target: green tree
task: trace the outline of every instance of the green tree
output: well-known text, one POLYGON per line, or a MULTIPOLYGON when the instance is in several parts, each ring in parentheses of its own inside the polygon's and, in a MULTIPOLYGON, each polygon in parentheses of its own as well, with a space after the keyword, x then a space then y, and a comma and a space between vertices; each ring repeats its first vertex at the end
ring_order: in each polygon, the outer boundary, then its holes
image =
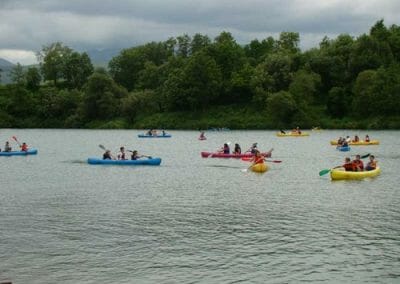
POLYGON ((203 50, 211 45, 211 41, 209 37, 205 35, 202 35, 198 33, 196 33, 192 38, 192 40, 190 46, 191 50, 191 54, 193 54, 195 53, 203 50))
POLYGON ((18 85, 24 85, 26 81, 25 74, 25 73, 21 64, 19 63, 17 63, 12 69, 10 74, 12 82, 18 85))
POLYGON ((317 96, 318 89, 321 83, 321 79, 319 75, 315 73, 307 71, 303 69, 296 72, 293 77, 293 81, 290 83, 289 90, 299 105, 303 105, 305 106, 313 104, 317 96))
POLYGON ((86 82, 88 78, 93 72, 94 68, 89 57, 87 53, 80 54, 77 52, 73 52, 65 58, 64 68, 63 71, 64 77, 66 81, 67 86, 71 89, 81 89, 86 82))
POLYGON ((284 127, 291 123, 294 116, 297 110, 297 105, 294 99, 290 93, 286 91, 279 91, 281 92, 274 93, 269 96, 267 100, 267 111, 279 126, 280 127, 284 127))
POLYGON ((109 67, 110 73, 115 82, 121 85, 130 91, 136 88, 139 80, 140 73, 144 68, 146 62, 151 62, 158 66, 164 64, 172 54, 170 43, 154 42, 145 45, 123 50, 120 54, 112 59, 109 63, 109 67))
POLYGON ((343 117, 347 114, 348 108, 349 103, 350 104, 350 97, 348 92, 342 87, 333 87, 329 92, 328 96, 327 107, 328 113, 334 117, 342 118, 343 117))
POLYGON ((35 91, 39 89, 41 81, 41 77, 39 69, 35 67, 29 67, 26 72, 25 74, 26 82, 26 86, 28 90, 35 91))
POLYGON ((47 46, 43 46, 42 50, 36 53, 39 62, 41 70, 44 80, 49 80, 53 81, 56 87, 59 80, 64 78, 65 59, 69 57, 72 52, 72 49, 64 45, 60 42, 56 42, 47 46))
POLYGON ((299 46, 300 40, 299 33, 295 32, 281 32, 280 35, 278 42, 277 40, 277 45, 279 50, 291 53, 296 53, 300 52, 299 46))
POLYGON ((126 90, 116 84, 109 76, 103 74, 95 73, 89 77, 89 78, 85 88, 85 94, 83 98, 83 112, 85 117, 89 119, 109 119, 117 117, 120 115, 120 99, 127 96, 126 90))

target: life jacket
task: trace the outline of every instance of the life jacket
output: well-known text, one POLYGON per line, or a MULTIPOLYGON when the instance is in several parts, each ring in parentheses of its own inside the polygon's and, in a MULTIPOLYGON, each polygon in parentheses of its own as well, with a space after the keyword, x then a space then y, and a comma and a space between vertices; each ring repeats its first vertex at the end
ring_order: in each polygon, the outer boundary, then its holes
POLYGON ((28 150, 28 146, 26 144, 21 146, 21 151, 27 151, 28 150))
POLYGON ((264 162, 264 157, 262 156, 258 157, 255 157, 255 159, 254 163, 257 164, 263 164, 264 162))
POLYGON ((366 168, 370 170, 376 169, 377 165, 377 163, 374 159, 374 161, 369 161, 366 168))
POLYGON ((358 170, 358 168, 362 171, 364 169, 364 165, 362 161, 360 160, 355 160, 352 162, 355 166, 356 170, 358 170))
POLYGON ((345 171, 356 171, 356 165, 352 162, 348 163, 346 163, 341 166, 345 168, 345 171))
POLYGON ((125 160, 125 152, 122 153, 121 151, 118 155, 118 159, 121 160, 125 160))
POLYGON ((230 152, 230 151, 229 147, 224 147, 223 150, 224 155, 225 154, 229 154, 230 152))
POLYGON ((111 161, 111 155, 104 153, 103 156, 103 160, 110 159, 111 161))

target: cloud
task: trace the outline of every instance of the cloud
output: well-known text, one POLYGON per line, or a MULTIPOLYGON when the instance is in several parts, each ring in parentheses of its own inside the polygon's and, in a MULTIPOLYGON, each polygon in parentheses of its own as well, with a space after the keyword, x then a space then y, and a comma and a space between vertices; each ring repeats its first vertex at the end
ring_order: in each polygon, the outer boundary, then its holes
POLYGON ((300 32, 302 48, 314 47, 325 35, 337 36, 342 33, 348 33, 355 36, 367 32, 376 21, 383 18, 387 25, 396 24, 397 17, 400 13, 400 0, 371 0, 367 1, 357 0, 325 0, 321 1, 309 0, 196 0, 191 1, 185 0, 121 0, 117 1, 105 0, 88 0, 84 1, 74 0, 65 1, 57 0, 1 0, 0 5, 0 49, 38 51, 42 46, 56 41, 60 41, 76 50, 85 50, 99 48, 124 48, 151 41, 160 41, 186 33, 190 35, 197 33, 207 34, 212 38, 224 30, 231 32, 238 42, 244 44, 256 38, 260 39, 277 35, 282 31, 300 32))

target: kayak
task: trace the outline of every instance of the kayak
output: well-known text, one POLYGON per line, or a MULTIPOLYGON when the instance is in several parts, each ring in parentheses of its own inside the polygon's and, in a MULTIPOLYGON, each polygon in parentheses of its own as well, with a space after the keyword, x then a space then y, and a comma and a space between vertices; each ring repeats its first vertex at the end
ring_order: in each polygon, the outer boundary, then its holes
MULTIPOLYGON (((354 142, 352 141, 348 143, 349 145, 356 146, 360 146, 365 145, 363 146, 370 145, 378 145, 380 144, 379 140, 372 140, 368 142, 361 140, 358 142, 354 142)), ((332 145, 337 145, 337 141, 335 140, 331 140, 330 143, 332 145)))
POLYGON ((99 164, 108 165, 154 165, 152 166, 160 165, 161 161, 161 158, 137 159, 139 160, 111 160, 107 159, 105 160, 98 158, 88 158, 88 164, 97 165, 99 164))
POLYGON ((300 137, 309 136, 309 133, 305 132, 303 132, 300 134, 292 132, 284 133, 279 132, 275 134, 279 137, 300 137))
POLYGON ((0 156, 11 156, 20 155, 18 156, 24 155, 22 156, 31 155, 36 155, 38 151, 37 150, 37 149, 32 148, 25 151, 16 151, 4 152, 0 152, 0 156))
POLYGON ((208 138, 204 137, 199 137, 198 140, 206 140, 208 138))
POLYGON ((268 170, 268 166, 264 163, 258 163, 260 164, 256 164, 251 167, 250 168, 251 171, 256 172, 262 173, 267 171, 268 170))
MULTIPOLYGON (((252 153, 232 154, 216 153, 208 152, 201 152, 201 156, 204 158, 237 158, 250 157, 250 158, 254 156, 252 153)), ((266 157, 271 157, 271 153, 262 153, 260 154, 266 157)))
POLYGON ((375 170, 367 171, 355 172, 349 171, 345 171, 344 168, 332 169, 330 173, 332 181, 333 180, 346 180, 363 179, 369 177, 374 177, 380 174, 380 169, 378 166, 375 170))
POLYGON ((351 150, 351 147, 349 146, 337 146, 336 149, 343 152, 346 152, 351 150))
POLYGON ((138 134, 138 137, 141 138, 170 138, 173 137, 169 134, 161 135, 152 135, 142 134, 138 134))

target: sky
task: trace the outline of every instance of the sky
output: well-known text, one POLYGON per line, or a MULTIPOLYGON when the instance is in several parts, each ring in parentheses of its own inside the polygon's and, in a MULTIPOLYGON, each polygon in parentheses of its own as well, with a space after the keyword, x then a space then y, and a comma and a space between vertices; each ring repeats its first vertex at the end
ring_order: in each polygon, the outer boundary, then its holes
POLYGON ((369 32, 370 27, 382 18, 387 27, 393 24, 400 25, 400 0, 394 0, 188 0, 0 0, 0 58, 24 65, 37 63, 35 53, 44 46, 59 41, 77 51, 126 48, 154 41, 162 41, 185 34, 192 36, 196 33, 207 35, 212 39, 223 31, 230 32, 239 44, 246 44, 255 39, 261 40, 271 36, 277 39, 282 31, 298 32, 300 36, 300 47, 304 50, 317 46, 324 36, 334 38, 340 34, 349 34, 355 37, 369 32))

